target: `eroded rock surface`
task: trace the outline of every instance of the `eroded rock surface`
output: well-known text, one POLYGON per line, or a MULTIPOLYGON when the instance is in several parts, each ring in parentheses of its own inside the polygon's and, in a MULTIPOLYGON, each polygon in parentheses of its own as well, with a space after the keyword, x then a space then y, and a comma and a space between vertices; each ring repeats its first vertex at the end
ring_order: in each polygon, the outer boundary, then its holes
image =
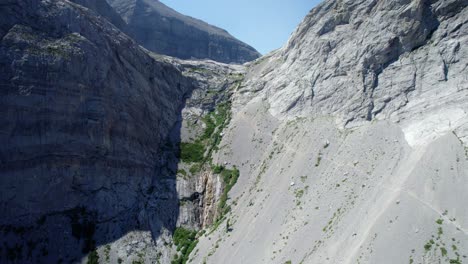
MULTIPOLYGON (((32 1, 8 1, 1 4, 0 34, 1 102, 0 151, 1 221, 1 262, 35 263, 76 262, 98 246, 110 243, 135 230, 146 231, 157 240, 162 232, 169 238, 178 218, 178 201, 175 174, 161 174, 161 168, 171 167, 161 159, 161 144, 179 118, 184 99, 189 96, 194 84, 171 64, 156 60, 131 39, 95 12, 69 1, 32 1)), ((156 261, 156 253, 150 252, 143 257, 150 262, 156 261)), ((132 254, 120 256, 127 261, 132 262, 132 254)), ((157 249, 153 242, 150 248, 157 249)))
POLYGON ((200 20, 180 14, 157 0, 107 0, 128 24, 126 32, 143 46, 148 49, 155 52, 184 59, 209 59, 226 63, 243 63, 257 59, 260 55, 255 49, 231 36, 227 31, 208 24, 200 20))
POLYGON ((213 159, 219 163, 227 161, 240 167, 241 176, 231 195, 230 229, 220 227, 214 233, 202 237, 192 256, 194 263, 461 263, 468 261, 468 215, 463 202, 467 199, 468 177, 467 135, 468 89, 468 2, 459 0, 447 1, 388 1, 384 0, 364 1, 325 1, 310 12, 283 48, 249 64, 245 80, 234 97, 232 121, 221 144, 221 152, 213 159))

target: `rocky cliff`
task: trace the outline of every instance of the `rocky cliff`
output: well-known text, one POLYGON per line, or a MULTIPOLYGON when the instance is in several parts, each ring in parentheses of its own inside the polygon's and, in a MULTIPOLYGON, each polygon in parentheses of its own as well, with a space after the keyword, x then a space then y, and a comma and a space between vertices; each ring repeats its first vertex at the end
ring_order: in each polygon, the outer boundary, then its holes
POLYGON ((152 240, 169 239, 178 217, 178 203, 175 174, 161 155, 161 146, 180 116, 184 98, 189 97, 193 87, 193 81, 187 78, 172 64, 154 59, 130 38, 93 10, 112 14, 111 10, 89 9, 69 1, 14 0, 2 2, 0 12, 0 83, 1 87, 0 164, 1 208, 0 227, 0 263, 75 263, 98 247, 128 236, 120 248, 108 248, 107 256, 115 264, 119 257, 129 262, 138 259, 153 261, 173 256, 158 251, 152 240))
POLYGON ((87 1, 8 0, 0 3, 0 83, 1 87, 0 110, 0 209, 0 262, 13 263, 89 262, 94 263, 414 263, 465 263, 468 259, 468 213, 466 209, 468 182, 468 85, 468 3, 463 0, 326 0, 310 12, 283 48, 246 65, 228 65, 211 61, 186 61, 149 52, 121 31, 132 25, 132 19, 145 23, 159 9, 169 26, 185 32, 172 10, 160 8, 160 2, 116 0, 112 2, 124 19, 124 25, 106 3, 87 1))
POLYGON ((466 263, 468 254, 468 215, 463 201, 467 200, 468 178, 467 134, 468 122, 468 72, 468 2, 460 0, 440 1, 413 0, 333 1, 325 1, 310 12, 283 48, 248 65, 244 82, 234 95, 232 120, 220 145, 220 152, 213 158, 216 163, 231 162, 239 167, 241 177, 231 193, 232 211, 226 217, 227 226, 201 238, 192 256, 194 263, 466 263))
POLYGON ((224 30, 208 24, 200 20, 180 14, 166 6, 158 0, 107 0, 123 18, 128 24, 126 32, 144 47, 154 52, 184 59, 210 59, 216 61, 227 63, 243 63, 257 59, 260 55, 255 49, 244 43, 236 39, 224 30))

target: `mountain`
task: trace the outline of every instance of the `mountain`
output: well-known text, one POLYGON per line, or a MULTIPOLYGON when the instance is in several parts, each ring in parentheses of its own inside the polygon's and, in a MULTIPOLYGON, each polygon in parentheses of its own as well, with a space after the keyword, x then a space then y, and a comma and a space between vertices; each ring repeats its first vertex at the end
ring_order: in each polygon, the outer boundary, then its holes
POLYGON ((468 115, 468 12, 468 1, 456 0, 373 1, 329 0, 312 9, 283 48, 248 65, 245 80, 233 96, 232 120, 225 133, 213 163, 229 162, 239 168, 241 177, 230 193, 231 209, 218 229, 206 236, 201 236, 191 256, 193 263, 464 263, 468 261, 468 215, 464 201, 468 200, 468 115))
POLYGON ((157 0, 107 0, 128 24, 126 32, 144 47, 154 52, 184 59, 210 59, 216 61, 227 63, 243 63, 257 59, 260 55, 255 49, 231 36, 227 31, 208 24, 200 20, 180 14, 157 0))
MULTIPOLYGON (((94 11, 69 1, 14 0, 2 2, 0 12, 0 67, 1 71, 0 122, 0 178, 2 215, 0 219, 0 263, 76 263, 99 246, 108 244, 122 238, 133 240, 138 237, 141 243, 133 246, 154 248, 154 259, 157 248, 152 239, 164 239, 175 226, 178 213, 178 201, 175 189, 175 176, 161 173, 161 167, 168 167, 161 158, 160 148, 179 116, 185 97, 189 96, 193 88, 193 82, 182 75, 174 65, 155 59, 130 38, 94 11)), ((131 251, 124 256, 131 261, 131 254, 137 255, 131 251)), ((112 14, 111 8, 100 12, 112 14)))
POLYGON ((158 2, 122 1, 111 3, 123 19, 107 3, 79 0, 7 0, 0 3, 0 115, 0 255, 0 263, 396 263, 464 263, 468 261, 468 214, 465 203, 468 199, 468 3, 464 0, 326 0, 311 11, 281 49, 244 65, 226 64, 210 60, 187 60, 154 53, 139 45, 140 41, 128 31, 133 14, 151 13, 158 2))

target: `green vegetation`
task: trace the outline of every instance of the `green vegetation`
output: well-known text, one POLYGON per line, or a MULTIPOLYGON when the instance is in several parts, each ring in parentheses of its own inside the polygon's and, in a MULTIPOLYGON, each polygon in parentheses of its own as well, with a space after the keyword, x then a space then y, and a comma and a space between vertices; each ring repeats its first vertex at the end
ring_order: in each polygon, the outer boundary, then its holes
POLYGON ((197 141, 193 143, 180 143, 180 159, 185 162, 199 162, 203 161, 204 157, 205 147, 198 141, 197 141))
POLYGON ((216 174, 219 174, 223 172, 225 169, 225 167, 221 165, 216 165, 212 168, 214 170, 212 171, 216 174))
POLYGON ((316 161, 315 167, 318 167, 319 166, 322 159, 322 155, 320 152, 319 154, 316 161))
POLYGON ((105 255, 105 259, 108 263, 110 260, 110 253, 111 247, 110 245, 106 245, 104 251, 105 255))
POLYGON ((285 264, 292 264, 292 261, 289 260, 284 263, 285 264))
POLYGON ((439 238, 443 233, 443 231, 442 227, 438 227, 438 234, 439 238))
POLYGON ((218 220, 222 219, 226 213, 228 213, 230 209, 230 207, 226 205, 227 200, 228 198, 228 194, 229 192, 236 183, 240 174, 239 175, 239 171, 235 166, 233 170, 231 170, 223 168, 220 174, 225 185, 225 187, 219 201, 218 207, 220 214, 218 220))
MULTIPOLYGON (((230 206, 227 205, 228 193, 236 183, 239 177, 239 170, 235 167, 232 169, 227 169, 225 166, 212 164, 212 153, 217 150, 223 136, 223 130, 227 125, 231 118, 231 106, 230 102, 225 102, 217 105, 216 109, 205 115, 202 120, 206 126, 201 136, 192 143, 180 143, 180 161, 187 163, 192 163, 189 172, 193 175, 198 173, 203 170, 207 170, 211 169, 214 173, 220 175, 224 184, 224 188, 218 203, 218 216, 213 225, 213 231, 217 228, 225 218, 226 213, 230 211, 230 206)), ((198 243, 197 232, 180 227, 175 230, 173 237, 174 244, 177 248, 178 253, 174 257, 170 264, 184 264, 188 262, 191 253, 198 243)), ((231 223, 227 221, 226 226, 226 230, 231 229, 231 223)), ((179 175, 180 174, 185 176, 186 172, 178 171, 179 175)))
POLYGON ((87 264, 99 264, 99 256, 96 250, 92 250, 88 256, 87 264))
POLYGON ((226 126, 229 122, 231 117, 231 111, 230 113, 231 104, 228 102, 222 103, 218 105, 214 111, 206 115, 203 119, 206 125, 205 131, 201 138, 203 140, 210 146, 210 155, 213 150, 217 150, 219 143, 221 142, 222 136, 221 132, 226 126))
POLYGON ((300 189, 295 191, 295 196, 297 199, 301 199, 304 194, 304 190, 300 189))
POLYGON ((447 250, 443 247, 440 248, 442 256, 446 256, 447 254, 447 250))
MULTIPOLYGON (((211 112, 202 118, 206 126, 206 127, 201 137, 192 143, 184 142, 180 143, 180 154, 179 154, 181 161, 189 163, 202 163, 198 166, 201 168, 202 166, 211 156, 212 151, 217 149, 218 144, 221 142, 222 136, 220 132, 226 126, 230 119, 230 103, 220 103, 215 110, 216 111, 211 112), (208 148, 208 154, 205 157, 205 153, 208 148)), ((198 172, 199 170, 191 169, 192 174, 198 172)))
POLYGON ((436 223, 440 225, 442 225, 443 221, 442 219, 438 219, 437 221, 436 219, 436 223))
POLYGON ((204 139, 209 139, 213 134, 216 128, 216 125, 212 117, 213 113, 209 114, 202 119, 204 122, 206 126, 205 130, 201 138, 204 139))
POLYGON ((201 169, 201 164, 197 163, 193 165, 192 165, 189 170, 191 174, 195 174, 199 172, 201 169))
POLYGON ((435 243, 433 239, 432 239, 424 245, 424 249, 427 251, 428 251, 433 247, 431 246, 435 243))
POLYGON ((179 254, 174 256, 174 258, 171 262, 171 264, 185 264, 188 260, 190 254, 198 243, 198 241, 196 237, 197 231, 185 229, 185 228, 180 227, 175 230, 173 237, 173 240, 179 254))

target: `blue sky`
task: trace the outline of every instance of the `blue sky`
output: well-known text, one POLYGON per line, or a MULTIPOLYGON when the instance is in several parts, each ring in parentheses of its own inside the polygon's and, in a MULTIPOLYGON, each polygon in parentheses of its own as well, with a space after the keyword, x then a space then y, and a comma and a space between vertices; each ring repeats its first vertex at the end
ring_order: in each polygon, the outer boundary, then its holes
POLYGON ((278 0, 239 0, 233 1, 227 0, 223 1, 217 0, 160 0, 165 4, 183 14, 197 18, 226 30, 232 35, 257 49, 260 53, 265 54, 272 50, 279 48, 286 42, 291 34, 309 11, 321 1, 319 0, 294 0, 290 1, 278 0))

